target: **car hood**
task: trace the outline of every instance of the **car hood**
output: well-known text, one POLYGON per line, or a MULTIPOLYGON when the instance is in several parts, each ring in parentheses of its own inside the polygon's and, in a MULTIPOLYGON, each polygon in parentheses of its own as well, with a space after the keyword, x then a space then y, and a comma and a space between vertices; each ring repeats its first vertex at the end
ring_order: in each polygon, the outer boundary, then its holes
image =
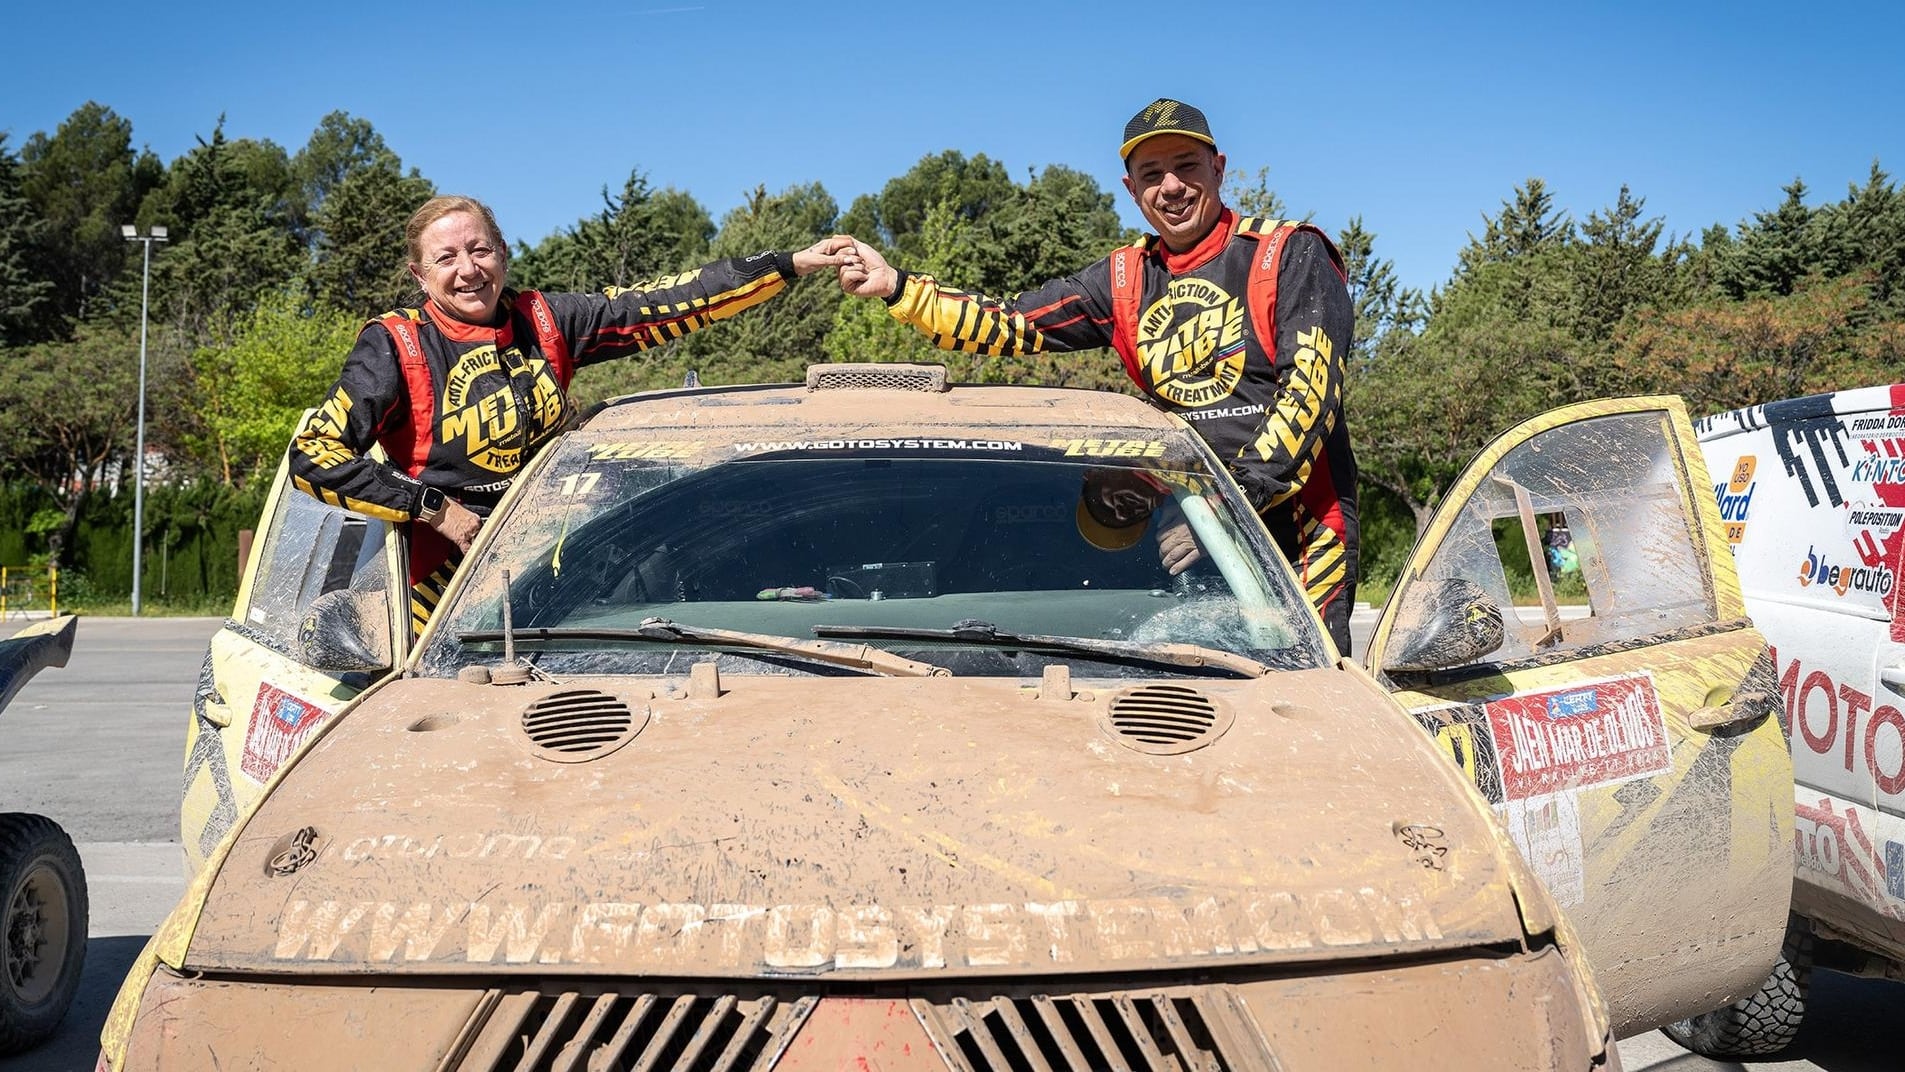
POLYGON ((368 695, 307 748, 237 833, 208 890, 185 956, 185 968, 278 972, 897 976, 1149 969, 1324 959, 1519 941, 1523 933, 1510 868, 1479 801, 1388 696, 1361 673, 1335 669, 1279 673, 1246 681, 1121 682, 958 678, 716 677, 706 665, 690 679, 594 678, 509 687, 423 679, 396 680, 368 695))

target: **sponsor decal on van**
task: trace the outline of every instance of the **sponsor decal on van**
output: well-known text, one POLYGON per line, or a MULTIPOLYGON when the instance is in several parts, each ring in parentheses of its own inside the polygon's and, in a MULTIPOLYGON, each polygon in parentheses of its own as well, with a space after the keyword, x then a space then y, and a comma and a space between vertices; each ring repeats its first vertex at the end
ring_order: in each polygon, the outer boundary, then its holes
POLYGON ((1855 566, 1832 562, 1809 544, 1808 552, 1798 568, 1798 580, 1803 589, 1819 584, 1842 598, 1849 592, 1869 593, 1884 597, 1889 596, 1895 585, 1895 572, 1883 564, 1855 566))
POLYGON ((1874 438, 1905 433, 1905 413, 1863 415, 1852 418, 1848 423, 1848 430, 1856 438, 1874 438))
POLYGON ((1874 453, 1859 459, 1852 465, 1850 477, 1853 482, 1871 484, 1876 486, 1905 484, 1905 457, 1881 455, 1874 453))
POLYGON ((1848 533, 1873 535, 1882 540, 1905 526, 1905 507, 1892 506, 1864 503, 1850 503, 1845 528, 1848 533))
POLYGON ((1729 544, 1737 545, 1743 540, 1752 498, 1756 487, 1755 474, 1757 465, 1756 456, 1748 454, 1739 458, 1728 482, 1715 485, 1714 491, 1729 544))

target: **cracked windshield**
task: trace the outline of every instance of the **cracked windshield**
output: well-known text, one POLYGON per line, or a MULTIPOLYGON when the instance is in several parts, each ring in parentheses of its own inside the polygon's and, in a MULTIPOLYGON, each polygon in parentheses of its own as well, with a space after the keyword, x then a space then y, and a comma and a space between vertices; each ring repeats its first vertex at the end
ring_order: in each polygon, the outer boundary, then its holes
POLYGON ((773 638, 875 645, 959 675, 1034 676, 1049 661, 1102 677, 1224 673, 1209 664, 1296 668, 1325 665, 1324 650, 1306 605, 1288 576, 1261 568, 1275 554, 1256 519, 1217 487, 1203 454, 1188 442, 1114 439, 989 440, 951 437, 708 442, 634 441, 607 429, 592 439, 572 435, 504 519, 496 540, 473 563, 422 663, 425 674, 444 674, 503 655, 505 570, 516 655, 545 673, 680 673, 713 650, 740 672, 851 673, 773 643, 773 638), (1160 659, 1160 653, 1195 649, 1244 659, 1160 659), (754 633, 752 645, 714 631, 754 633))

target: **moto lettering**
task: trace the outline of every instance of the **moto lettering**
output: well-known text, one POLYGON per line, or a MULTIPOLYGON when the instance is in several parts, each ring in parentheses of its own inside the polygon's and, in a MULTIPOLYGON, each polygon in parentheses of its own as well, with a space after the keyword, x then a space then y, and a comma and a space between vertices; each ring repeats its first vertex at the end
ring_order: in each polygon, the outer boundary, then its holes
POLYGON ((1863 764, 1882 794, 1895 795, 1905 790, 1905 713, 1890 705, 1874 706, 1874 696, 1850 685, 1835 681, 1823 670, 1807 670, 1795 659, 1786 665, 1779 679, 1779 688, 1792 725, 1811 751, 1820 756, 1837 755, 1848 774, 1863 764))

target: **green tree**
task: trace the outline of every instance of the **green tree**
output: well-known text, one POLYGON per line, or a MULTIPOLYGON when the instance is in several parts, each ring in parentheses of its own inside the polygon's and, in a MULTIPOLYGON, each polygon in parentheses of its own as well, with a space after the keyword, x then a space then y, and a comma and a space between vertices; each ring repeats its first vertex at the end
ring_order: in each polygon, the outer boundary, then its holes
POLYGON ((886 182, 878 196, 858 198, 840 224, 844 231, 874 242, 912 264, 926 254, 924 230, 928 214, 936 208, 964 224, 979 221, 1013 200, 1019 192, 1003 165, 979 153, 968 159, 959 151, 950 149, 924 157, 905 173, 886 182))
POLYGON ((1786 198, 1772 211, 1757 214, 1752 222, 1740 225, 1738 239, 1729 256, 1719 264, 1719 281, 1727 296, 1738 299, 1754 296, 1773 296, 1791 294, 1799 280, 1820 263, 1812 231, 1813 211, 1804 203, 1807 189, 1803 181, 1797 178, 1783 189, 1786 198))
POLYGON ((1591 212, 1584 222, 1568 263, 1573 279, 1574 304, 1573 329, 1578 336, 1592 343, 1604 342, 1630 312, 1659 301, 1669 293, 1670 267, 1655 256, 1665 224, 1659 217, 1643 219, 1645 199, 1634 197, 1626 184, 1621 186, 1615 204, 1602 211, 1591 212))
POLYGON ((1479 239, 1473 236, 1458 256, 1458 274, 1470 271, 1482 264, 1513 260, 1534 255, 1566 244, 1573 239, 1573 226, 1566 213, 1555 206, 1553 196, 1542 179, 1533 176, 1516 187, 1511 198, 1503 201, 1501 210, 1495 217, 1484 216, 1484 233, 1479 239))
POLYGON ((291 171, 299 196, 301 221, 309 221, 321 210, 330 193, 349 177, 362 171, 381 168, 401 170, 400 160, 369 121, 338 110, 324 116, 305 145, 291 160, 291 171))
POLYGON ((1243 215, 1272 219, 1288 219, 1288 207, 1269 185, 1269 167, 1261 167, 1249 179, 1233 172, 1226 179, 1223 190, 1225 203, 1243 215))
POLYGON ((1905 193, 1892 183, 1888 174, 1874 160, 1865 185, 1849 187, 1845 200, 1821 207, 1809 222, 1818 261, 1815 269, 1829 278, 1869 271, 1878 308, 1890 317, 1905 317, 1905 193))
POLYGON ((95 315, 98 300, 126 263, 129 247, 121 235, 120 226, 132 222, 143 197, 160 180, 161 166, 149 152, 135 155, 131 145, 131 123, 104 106, 90 101, 74 111, 51 136, 35 132, 22 147, 21 191, 45 223, 38 260, 45 278, 53 283, 52 300, 37 310, 34 337, 63 336, 72 322, 95 315))
POLYGON ((327 191, 314 216, 316 247, 309 278, 319 301, 326 306, 367 316, 401 305, 416 296, 417 287, 406 270, 405 226, 413 213, 435 193, 433 185, 414 171, 405 176, 394 158, 348 172, 327 191))
POLYGON ((50 341, 8 351, 8 374, 0 377, 0 470, 22 474, 53 497, 61 517, 50 527, 49 544, 52 565, 62 565, 84 500, 109 476, 130 477, 121 467, 130 461, 137 405, 137 333, 99 323, 81 322, 70 341, 50 341))
MULTIPOLYGON (((679 386, 691 369, 707 384, 798 381, 806 365, 817 360, 843 297, 829 271, 788 283, 786 291, 759 306, 705 328, 659 350, 627 360, 593 366, 579 373, 574 391, 579 401, 637 390, 679 386)), ((805 248, 834 231, 838 204, 819 183, 793 186, 775 195, 758 186, 742 205, 727 213, 707 255, 714 258, 750 256, 768 250, 792 251, 805 248)))
POLYGON ((167 321, 182 339, 218 347, 232 343, 240 321, 250 313, 262 295, 277 290, 302 273, 308 260, 293 226, 299 195, 285 150, 269 141, 227 140, 221 118, 212 135, 172 163, 163 186, 151 194, 141 212, 141 221, 168 223, 172 237, 162 256, 155 250, 152 291, 156 319, 167 321))
MULTIPOLYGON (((929 207, 906 240, 912 251, 891 254, 896 262, 910 271, 926 273, 955 287, 1007 298, 1056 277, 1074 273, 1136 237, 1117 220, 1113 198, 1084 173, 1057 164, 1004 191, 988 186, 983 206, 968 191, 929 207)), ((910 361, 946 364, 953 379, 968 382, 1031 382, 1108 389, 1130 389, 1117 358, 1107 350, 1029 355, 1004 359, 939 350, 915 330, 892 320, 882 302, 848 302, 840 307, 825 345, 829 358, 836 361, 910 361)), ((925 158, 919 168, 936 175, 949 154, 925 158)), ((907 190, 927 184, 923 182, 904 184, 907 190)))
POLYGON ((1576 342, 1559 322, 1527 316, 1518 308, 1527 270, 1539 261, 1480 263, 1435 296, 1430 317, 1420 333, 1388 331, 1348 387, 1346 414, 1354 431, 1361 479, 1394 495, 1414 515, 1419 533, 1464 463, 1494 436, 1517 421, 1578 396, 1576 342))
POLYGON ((40 311, 51 304, 53 283, 41 274, 35 259, 35 249, 42 242, 45 224, 34 205, 22 193, 19 160, 6 145, 6 135, 0 132, 0 347, 34 341, 36 323, 42 323, 40 311))
POLYGON ((1426 315, 1426 301, 1418 290, 1400 286, 1392 262, 1374 253, 1376 235, 1365 228, 1362 217, 1358 215, 1337 235, 1336 243, 1344 258, 1346 280, 1354 313, 1354 326, 1350 354, 1351 369, 1359 367, 1371 358, 1379 341, 1386 332, 1396 328, 1413 330, 1426 315))
POLYGON ((198 348, 192 359, 201 423, 188 445, 219 472, 224 484, 241 486, 259 473, 269 480, 305 409, 322 398, 353 344, 362 321, 358 315, 311 305, 302 286, 289 286, 268 294, 243 320, 234 341, 228 346, 198 348))
POLYGON ((682 270, 705 260, 708 243, 716 231, 706 210, 691 195, 670 188, 654 192, 639 169, 630 173, 619 199, 603 188, 604 210, 531 248, 521 244, 511 263, 512 284, 523 287, 569 292, 631 286, 642 280, 682 270))

